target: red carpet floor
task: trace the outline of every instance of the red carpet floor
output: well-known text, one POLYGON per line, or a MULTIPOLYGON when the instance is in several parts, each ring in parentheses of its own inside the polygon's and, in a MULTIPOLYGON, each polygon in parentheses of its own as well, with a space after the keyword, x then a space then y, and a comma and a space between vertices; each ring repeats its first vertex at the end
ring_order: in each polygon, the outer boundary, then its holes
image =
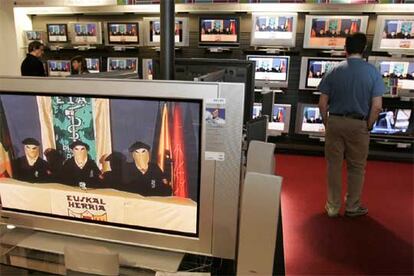
POLYGON ((373 161, 368 162, 362 200, 365 206, 369 208, 369 213, 367 217, 350 218, 342 216, 334 219, 328 218, 324 212, 324 206, 326 195, 325 160, 321 157, 314 157, 278 154, 276 158, 276 171, 278 175, 283 176, 282 197, 282 208, 286 274, 291 275, 305 274, 322 275, 413 275, 414 244, 413 239, 413 208, 414 164, 373 161))

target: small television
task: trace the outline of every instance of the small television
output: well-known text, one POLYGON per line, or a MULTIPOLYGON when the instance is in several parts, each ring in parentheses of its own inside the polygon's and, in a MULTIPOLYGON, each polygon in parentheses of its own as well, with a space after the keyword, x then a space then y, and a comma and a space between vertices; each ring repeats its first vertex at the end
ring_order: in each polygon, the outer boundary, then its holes
POLYGON ((102 44, 102 39, 101 22, 76 22, 74 23, 69 23, 69 33, 71 40, 71 44, 76 45, 87 45, 102 44))
POLYGON ((374 37, 372 50, 382 52, 398 53, 405 54, 414 53, 414 16, 409 16, 397 15, 390 16, 381 15, 377 17, 377 22, 374 37))
POLYGON ((246 60, 255 61, 255 86, 261 88, 266 87, 279 88, 283 88, 288 86, 289 67, 290 56, 278 56, 256 55, 248 55, 246 60))
POLYGON ((243 84, 161 81, 92 79, 58 79, 10 78, 0 77, 0 102, 2 113, 2 133, 8 136, 1 149, 2 157, 14 164, 12 169, 2 166, 0 182, 1 214, 1 223, 56 233, 127 244, 176 251, 187 252, 235 260, 236 250, 242 147, 243 84), (219 95, 227 103, 225 107, 225 124, 219 128, 209 125, 205 119, 207 114, 206 106, 219 95), (40 163, 36 170, 28 169, 27 158, 40 163), (221 152, 225 158, 219 161, 213 153, 221 152))
POLYGON ((64 77, 70 75, 71 71, 71 65, 70 60, 48 60, 47 63, 48 72, 48 76, 53 77, 64 77))
POLYGON ((407 136, 412 135, 412 125, 413 121, 412 114, 412 109, 386 108, 379 114, 378 118, 374 124, 371 133, 374 136, 407 136), (411 131, 409 130, 411 126, 411 131))
POLYGON ((255 103, 254 102, 253 107, 252 119, 254 119, 258 117, 261 117, 262 115, 262 104, 260 103, 255 103))
POLYGON ((142 44, 142 31, 139 22, 107 22, 105 25, 106 41, 106 45, 121 46, 119 45, 130 46, 136 46, 142 44))
POLYGON ((316 90, 324 74, 330 70, 345 59, 341 58, 333 58, 311 57, 302 57, 301 62, 300 80, 299 85, 299 89, 304 90, 316 90))
POLYGON ((350 16, 326 15, 306 15, 304 35, 304 48, 320 49, 343 50, 345 45, 345 39, 350 34, 358 32, 366 33, 368 20, 368 16, 358 16, 354 15, 350 16))
POLYGON ((398 95, 403 96, 407 96, 414 97, 414 58, 395 58, 391 57, 369 56, 368 61, 374 65, 380 72, 387 88, 385 95, 391 95, 392 86, 396 86, 398 90, 398 95))
POLYGON ((45 32, 43 31, 27 30, 29 31, 23 31, 23 36, 26 47, 28 44, 34 41, 38 41, 45 45, 47 44, 47 37, 45 32))
POLYGON ((67 43, 68 41, 68 29, 67 24, 58 24, 52 23, 54 24, 47 24, 47 28, 48 42, 51 43, 67 43))
POLYGON ((101 70, 101 62, 100 58, 85 58, 87 66, 89 73, 99 73, 101 70))
POLYGON ((259 46, 284 47, 295 47, 296 38, 297 13, 252 13, 252 20, 251 43, 252 46, 259 46))
POLYGON ((319 109, 318 105, 316 104, 298 103, 297 107, 297 111, 295 128, 295 132, 299 134, 304 134, 316 136, 324 136, 325 132, 325 128, 322 120, 322 116, 319 109))
POLYGON ((230 46, 237 47, 239 44, 240 29, 239 22, 240 24, 239 17, 233 16, 225 16, 219 17, 212 16, 208 17, 199 17, 199 45, 207 47, 216 47, 225 46, 232 47, 230 46))
POLYGON ((142 75, 144 80, 152 80, 154 77, 154 73, 153 60, 151 59, 144 59, 146 58, 142 59, 142 75))
MULTIPOLYGON (((144 24, 145 40, 145 46, 160 46, 161 36, 161 29, 160 18, 156 17, 152 17, 143 19, 144 24)), ((189 46, 189 33, 188 18, 176 17, 175 20, 175 37, 174 35, 175 42, 175 46, 179 47, 184 46, 189 46)))
POLYGON ((289 131, 290 120, 291 110, 291 105, 289 104, 274 104, 273 109, 272 116, 271 120, 268 125, 268 133, 270 136, 273 134, 288 133, 289 131))
POLYGON ((138 58, 120 57, 108 57, 107 62, 107 71, 132 71, 137 73, 138 71, 138 58))

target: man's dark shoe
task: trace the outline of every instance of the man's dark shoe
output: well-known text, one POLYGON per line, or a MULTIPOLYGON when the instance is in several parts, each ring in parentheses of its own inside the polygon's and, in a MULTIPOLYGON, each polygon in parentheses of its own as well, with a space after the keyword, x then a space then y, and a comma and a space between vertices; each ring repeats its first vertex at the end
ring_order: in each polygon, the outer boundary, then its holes
POLYGON ((353 211, 345 211, 345 216, 351 217, 355 217, 367 215, 368 213, 368 208, 367 208, 360 206, 355 210, 353 211))

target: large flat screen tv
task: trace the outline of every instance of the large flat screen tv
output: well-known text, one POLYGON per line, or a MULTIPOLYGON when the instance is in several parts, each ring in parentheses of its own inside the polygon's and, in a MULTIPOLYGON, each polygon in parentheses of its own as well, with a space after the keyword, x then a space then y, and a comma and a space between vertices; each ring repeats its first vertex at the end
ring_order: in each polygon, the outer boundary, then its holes
POLYGON ((346 36, 356 32, 366 32, 368 20, 368 16, 358 16, 318 15, 306 15, 304 35, 304 48, 322 49, 343 50, 344 48, 346 36))
POLYGON ((318 105, 314 104, 298 103, 297 107, 297 111, 295 128, 295 132, 299 134, 304 134, 318 136, 324 136, 325 132, 325 128, 323 123, 321 114, 318 105))
POLYGON ((1 222, 35 229, 104 240, 235 259, 241 159, 243 84, 205 83, 88 79, 58 79, 0 78, 0 115, 2 136, 0 172, 1 222), (212 118, 207 119, 208 110, 214 108, 221 109, 221 125, 212 124, 212 118), (222 105, 216 106, 218 96, 222 105))
POLYGON ((408 137, 413 135, 412 131, 413 125, 413 120, 412 115, 413 111, 412 109, 390 108, 385 108, 379 115, 377 120, 374 124, 371 133, 374 136, 385 136, 408 137))
POLYGON ((330 70, 339 63, 345 59, 341 58, 332 58, 310 57, 302 57, 301 64, 300 78, 299 89, 304 90, 316 90, 324 74, 330 70))
POLYGON ((106 22, 105 27, 105 33, 106 45, 121 46, 138 46, 142 44, 142 33, 139 22, 106 22))
POLYGON ((70 75, 71 69, 71 67, 70 60, 48 60, 47 62, 48 76, 53 77, 64 77, 70 75))
POLYGON ((52 24, 47 24, 47 28, 48 42, 51 43, 67 43, 68 41, 68 29, 67 24, 66 24, 50 23, 52 24))
POLYGON ((108 57, 107 62, 107 71, 129 71, 138 72, 138 58, 120 57, 108 57))
MULTIPOLYGON (((144 28, 145 46, 160 46, 161 36, 161 27, 160 18, 156 17, 152 17, 150 18, 144 18, 143 20, 144 24, 144 28)), ((175 46, 180 47, 189 45, 189 35, 188 22, 188 18, 176 17, 175 20, 175 34, 174 38, 175 42, 175 46)))
POLYGON ((289 68, 289 64, 290 56, 279 56, 257 55, 248 55, 246 60, 255 61, 255 86, 261 88, 265 87, 274 88, 284 88, 288 86, 289 68))
POLYGON ((199 17, 199 45, 209 47, 209 46, 213 47, 228 46, 237 47, 239 44, 240 29, 239 24, 239 17, 233 16, 223 16, 219 17, 212 16, 208 17, 199 17))
POLYGON ((75 22, 73 23, 69 23, 69 33, 71 44, 76 45, 91 45, 102 44, 102 39, 101 22, 75 22))
POLYGON ((374 38, 372 51, 378 51, 385 52, 406 54, 410 53, 414 53, 414 16, 391 15, 389 16, 382 15, 377 17, 377 21, 374 38))
POLYGON ((259 46, 284 47, 295 47, 296 37, 297 15, 296 13, 252 13, 252 20, 251 43, 252 46, 259 46))

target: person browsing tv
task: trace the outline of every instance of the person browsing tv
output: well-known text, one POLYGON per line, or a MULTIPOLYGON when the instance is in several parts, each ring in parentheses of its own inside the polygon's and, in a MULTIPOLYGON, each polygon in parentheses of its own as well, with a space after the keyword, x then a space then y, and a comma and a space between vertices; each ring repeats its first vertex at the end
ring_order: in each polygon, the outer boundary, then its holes
POLYGON ((34 41, 28 44, 28 53, 25 58, 21 65, 21 74, 22 76, 26 76, 45 77, 46 75, 43 63, 40 59, 43 54, 44 50, 44 46, 41 42, 37 41, 34 41))

